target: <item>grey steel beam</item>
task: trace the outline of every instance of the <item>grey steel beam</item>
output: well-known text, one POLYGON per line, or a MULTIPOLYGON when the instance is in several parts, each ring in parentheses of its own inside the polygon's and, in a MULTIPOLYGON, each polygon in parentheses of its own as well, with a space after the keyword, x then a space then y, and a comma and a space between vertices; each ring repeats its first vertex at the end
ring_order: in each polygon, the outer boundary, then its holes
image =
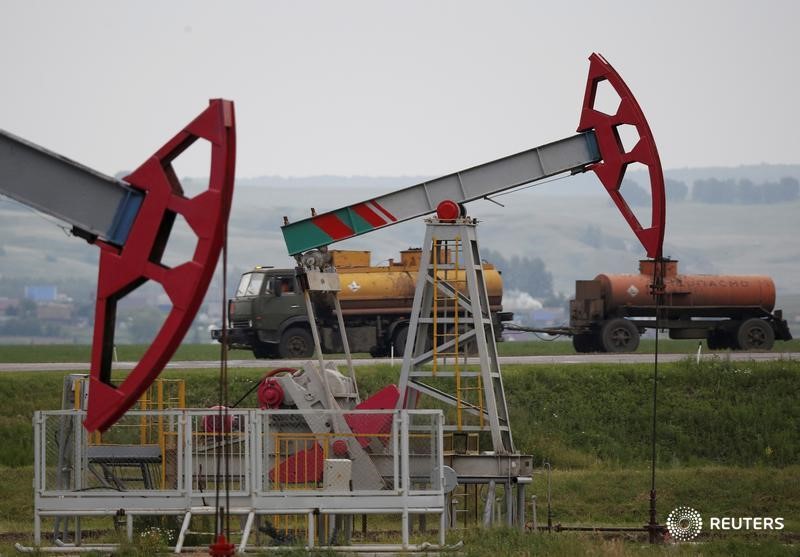
POLYGON ((449 200, 458 203, 465 203, 562 173, 583 171, 586 166, 601 160, 594 132, 589 131, 463 170, 349 206, 284 225, 282 230, 289 254, 293 255, 434 212, 442 201, 449 200))
POLYGON ((72 225, 81 236, 94 236, 118 245, 123 245, 143 199, 143 194, 117 179, 104 175, 78 163, 0 129, 0 193, 72 225))

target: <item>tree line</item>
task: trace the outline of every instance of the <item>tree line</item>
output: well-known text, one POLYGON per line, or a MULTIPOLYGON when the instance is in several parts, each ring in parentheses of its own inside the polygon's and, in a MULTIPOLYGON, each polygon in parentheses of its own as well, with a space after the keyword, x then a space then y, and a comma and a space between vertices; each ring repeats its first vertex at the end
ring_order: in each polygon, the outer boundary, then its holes
MULTIPOLYGON (((713 178, 695 180, 691 189, 682 181, 665 178, 665 191, 668 203, 688 201, 715 204, 770 204, 796 201, 800 196, 800 183, 795 177, 784 177, 777 181, 768 181, 756 183, 748 179, 721 179, 713 178)), ((620 190, 630 206, 650 205, 651 199, 650 193, 633 179, 624 178, 620 190)))
POLYGON ((778 182, 765 182, 757 184, 748 179, 732 180, 734 179, 721 180, 713 178, 695 181, 693 186, 692 195, 693 201, 708 203, 765 204, 788 202, 797 200, 800 195, 800 183, 794 177, 784 177, 778 182))
POLYGON ((553 277, 551 272, 547 270, 545 263, 541 258, 515 255, 509 258, 502 256, 499 252, 488 249, 483 249, 481 254, 482 258, 495 266, 502 274, 504 290, 516 290, 527 293, 539 300, 546 306, 560 305, 564 300, 563 296, 555 294, 553 288, 553 277))

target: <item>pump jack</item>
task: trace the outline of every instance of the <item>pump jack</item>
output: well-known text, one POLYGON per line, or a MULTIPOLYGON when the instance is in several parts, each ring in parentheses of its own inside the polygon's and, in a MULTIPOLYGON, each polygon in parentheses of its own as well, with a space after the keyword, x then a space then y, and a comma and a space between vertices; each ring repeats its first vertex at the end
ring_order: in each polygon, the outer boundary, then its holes
MULTIPOLYGON (((332 243, 435 212, 436 216, 426 220, 426 233, 398 389, 392 400, 396 408, 415 408, 423 395, 455 408, 455 421, 444 428, 458 435, 488 433, 493 451, 462 456, 455 454, 448 460, 460 482, 488 484, 492 492, 496 483, 505 483, 508 521, 512 523, 511 483, 518 483, 517 505, 524 504, 524 488, 532 472, 532 457, 518 454, 514 445, 491 322, 476 232, 476 221, 467 216, 463 204, 563 173, 594 171, 649 257, 660 260, 665 228, 665 195, 662 169, 653 136, 638 102, 614 68, 600 54, 592 54, 580 121, 577 135, 335 210, 292 223, 285 221, 282 230, 289 254, 295 256, 305 293, 312 331, 316 335, 309 292, 323 291, 336 293, 337 276, 326 253, 332 243), (648 167, 652 202, 651 221, 644 226, 631 211, 620 190, 627 165, 638 162, 648 167), (621 98, 616 113, 607 115, 594 107, 599 83, 607 81, 621 98), (635 126, 640 139, 629 152, 624 149, 617 127, 625 125, 635 126), (458 362, 468 344, 477 353, 481 371, 471 371, 458 362), (437 370, 440 359, 448 357, 453 367, 447 370, 437 370), (445 379, 450 380, 448 393, 440 386, 445 379), (436 386, 422 381, 436 377, 436 386)), ((320 369, 324 368, 319 342, 315 342, 320 369)), ((347 351, 346 335, 340 315, 341 338, 347 351)))

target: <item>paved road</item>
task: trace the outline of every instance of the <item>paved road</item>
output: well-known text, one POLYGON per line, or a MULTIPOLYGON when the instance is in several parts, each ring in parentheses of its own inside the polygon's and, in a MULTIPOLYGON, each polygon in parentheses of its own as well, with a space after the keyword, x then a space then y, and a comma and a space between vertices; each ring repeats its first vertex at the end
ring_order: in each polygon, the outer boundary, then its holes
MULTIPOLYGON (((592 363, 648 363, 653 361, 653 354, 633 353, 635 354, 584 354, 541 356, 510 356, 500 357, 500 364, 569 364, 592 363)), ((85 371, 89 369, 88 362, 76 363, 0 363, 0 372, 37 371, 85 371)), ((760 361, 785 359, 790 360, 800 360, 800 352, 771 353, 767 352, 731 352, 722 354, 702 354, 700 359, 707 360, 717 358, 738 361, 760 361)), ((232 368, 259 368, 298 367, 306 360, 229 360, 228 366, 232 368)), ((216 368, 220 365, 218 361, 177 361, 167 364, 166 369, 183 369, 216 368)), ((687 358, 695 358, 695 355, 679 354, 659 354, 659 362, 672 362, 687 358)), ((354 365, 388 364, 392 361, 386 357, 377 359, 359 359, 353 360, 354 365)), ((114 370, 129 370, 136 366, 136 362, 118 362, 114 364, 114 370)), ((331 360, 338 365, 345 365, 345 360, 331 360)), ((477 359, 469 358, 468 363, 478 363, 477 359)), ((395 359, 394 363, 399 367, 401 360, 395 359)))

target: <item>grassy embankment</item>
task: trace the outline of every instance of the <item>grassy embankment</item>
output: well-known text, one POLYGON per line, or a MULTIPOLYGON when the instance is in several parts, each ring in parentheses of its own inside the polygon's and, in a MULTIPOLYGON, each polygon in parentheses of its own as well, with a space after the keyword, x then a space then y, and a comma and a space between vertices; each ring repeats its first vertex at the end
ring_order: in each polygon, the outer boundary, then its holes
MULTIPOLYGON (((787 525, 783 532, 702 535, 702 545, 655 549, 642 547, 640 543, 566 533, 548 536, 524 536, 504 531, 481 534, 462 532, 453 535, 467 539, 466 554, 532 554, 661 555, 793 554, 798 547, 786 544, 800 534, 800 406, 800 362, 784 361, 759 363, 718 360, 695 365, 689 360, 660 366, 658 475, 659 519, 678 505, 693 506, 706 516, 783 516, 787 525)), ((538 465, 547 459, 553 466, 553 520, 565 524, 641 525, 646 522, 649 485, 651 367, 647 365, 585 365, 565 366, 504 366, 504 380, 517 448, 534 455, 538 465)), ((0 380, 0 437, 4 446, 0 456, 0 483, 3 495, 0 505, 0 533, 30 531, 32 516, 32 411, 59 407, 62 373, 10 374, 0 380)), ((166 377, 187 379, 190 405, 207 406, 215 402, 217 384, 214 370, 167 371, 166 377)), ((375 392, 379 387, 395 380, 398 367, 370 366, 357 369, 362 392, 375 392)), ((230 369, 231 399, 238 398, 262 373, 257 369, 230 369)), ((544 521, 546 480, 538 473, 530 492, 538 496, 540 521, 544 521)), ((9 546, 0 544, 0 555, 9 546)))

